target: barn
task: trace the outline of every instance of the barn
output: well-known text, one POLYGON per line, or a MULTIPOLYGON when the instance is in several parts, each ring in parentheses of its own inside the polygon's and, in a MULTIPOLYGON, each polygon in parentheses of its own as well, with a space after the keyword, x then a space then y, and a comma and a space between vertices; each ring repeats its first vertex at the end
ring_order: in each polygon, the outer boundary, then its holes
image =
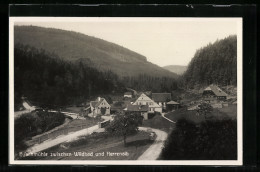
POLYGON ((212 84, 213 85, 211 85, 204 89, 203 94, 202 94, 204 98, 215 98, 219 100, 226 100, 228 95, 227 93, 226 93, 217 86, 212 84))

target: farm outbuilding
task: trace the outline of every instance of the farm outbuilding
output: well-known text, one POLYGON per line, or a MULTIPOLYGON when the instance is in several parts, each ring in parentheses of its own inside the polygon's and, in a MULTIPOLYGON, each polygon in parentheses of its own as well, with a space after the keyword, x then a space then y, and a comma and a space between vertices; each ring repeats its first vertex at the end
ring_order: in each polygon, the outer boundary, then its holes
POLYGON ((167 111, 170 111, 179 109, 180 105, 178 102, 173 101, 169 101, 168 103, 167 101, 166 107, 167 111))
POLYGON ((227 93, 226 93, 217 86, 212 84, 211 85, 204 89, 203 93, 203 97, 206 98, 217 98, 219 100, 226 100, 228 95, 227 93))

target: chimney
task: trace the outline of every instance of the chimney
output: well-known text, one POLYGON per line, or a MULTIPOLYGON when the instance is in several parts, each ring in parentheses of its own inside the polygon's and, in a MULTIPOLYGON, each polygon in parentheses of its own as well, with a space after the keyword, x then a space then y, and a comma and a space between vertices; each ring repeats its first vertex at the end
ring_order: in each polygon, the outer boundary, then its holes
POLYGON ((98 101, 102 100, 101 99, 101 97, 98 97, 98 101))

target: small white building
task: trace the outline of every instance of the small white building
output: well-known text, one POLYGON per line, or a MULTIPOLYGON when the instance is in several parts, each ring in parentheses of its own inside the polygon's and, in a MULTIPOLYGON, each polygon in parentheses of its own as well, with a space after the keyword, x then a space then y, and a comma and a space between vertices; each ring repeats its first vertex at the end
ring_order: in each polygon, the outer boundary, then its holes
POLYGON ((132 92, 125 92, 124 95, 125 98, 132 98, 132 92))
POLYGON ((96 101, 91 101, 90 104, 91 113, 90 113, 92 117, 96 117, 98 115, 110 115, 110 111, 111 107, 108 103, 104 98, 98 97, 96 101))

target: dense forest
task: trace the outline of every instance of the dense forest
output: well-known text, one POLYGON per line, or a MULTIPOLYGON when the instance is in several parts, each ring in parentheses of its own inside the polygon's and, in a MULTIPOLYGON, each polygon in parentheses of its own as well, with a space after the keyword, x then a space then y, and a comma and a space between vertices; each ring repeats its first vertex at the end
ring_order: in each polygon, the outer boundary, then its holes
POLYGON ((54 58, 43 50, 38 50, 28 46, 24 46, 16 43, 14 53, 14 70, 15 104, 19 103, 21 96, 26 96, 34 105, 45 106, 60 106, 78 103, 95 96, 99 94, 108 94, 114 91, 124 91, 122 86, 118 81, 117 76, 111 72, 100 72, 80 62, 72 63, 59 59, 58 57, 54 58))
POLYGON ((124 77, 122 78, 122 82, 128 87, 132 88, 136 90, 143 91, 162 92, 170 92, 177 89, 177 83, 176 79, 169 77, 153 77, 148 75, 142 74, 138 75, 140 76, 134 77, 124 77))
POLYGON ((197 50, 193 58, 189 64, 187 71, 183 75, 183 76, 179 78, 179 86, 183 88, 195 88, 211 84, 216 84, 221 86, 232 85, 236 85, 237 79, 237 36, 230 36, 224 39, 218 40, 214 44, 209 44, 201 49, 197 50))

